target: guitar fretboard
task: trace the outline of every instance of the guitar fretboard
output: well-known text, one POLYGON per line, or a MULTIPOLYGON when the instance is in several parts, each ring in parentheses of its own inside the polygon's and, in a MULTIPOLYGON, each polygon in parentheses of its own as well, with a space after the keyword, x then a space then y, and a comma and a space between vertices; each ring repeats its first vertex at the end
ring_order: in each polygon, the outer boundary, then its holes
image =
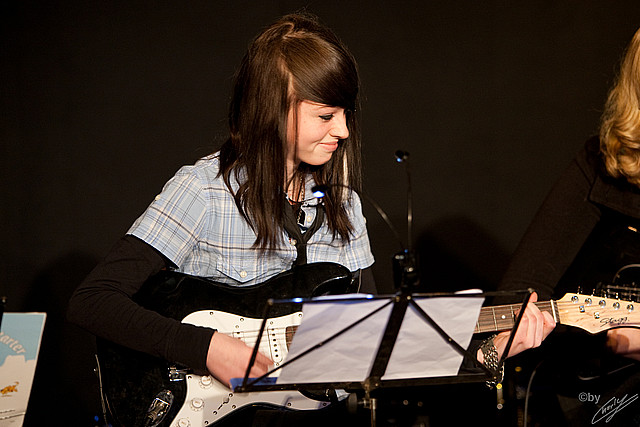
MULTIPOLYGON (((489 307, 482 307, 474 333, 493 332, 497 332, 512 329, 514 325, 518 311, 523 304, 506 305, 489 307)), ((559 319, 559 315, 557 307, 554 301, 544 301, 534 303, 540 310, 549 312, 555 319, 559 319)))

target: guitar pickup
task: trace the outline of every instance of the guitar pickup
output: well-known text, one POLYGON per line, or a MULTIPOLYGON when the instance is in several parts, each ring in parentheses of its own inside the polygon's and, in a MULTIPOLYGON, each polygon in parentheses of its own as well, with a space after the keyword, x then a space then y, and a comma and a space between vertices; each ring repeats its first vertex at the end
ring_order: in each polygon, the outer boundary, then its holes
POLYGON ((275 365, 275 366, 279 366, 283 362, 286 355, 288 351, 288 344, 286 338, 286 333, 283 333, 282 328, 267 328, 266 336, 268 337, 269 345, 269 354, 275 365))

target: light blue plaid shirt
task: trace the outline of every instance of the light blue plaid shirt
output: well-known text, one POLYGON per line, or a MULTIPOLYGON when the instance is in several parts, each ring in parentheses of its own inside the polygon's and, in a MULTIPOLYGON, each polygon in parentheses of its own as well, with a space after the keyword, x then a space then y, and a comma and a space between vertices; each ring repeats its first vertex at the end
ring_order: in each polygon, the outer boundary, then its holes
MULTIPOLYGON (((148 243, 178 266, 180 272, 210 278, 218 282, 241 286, 258 284, 291 267, 297 256, 296 248, 283 230, 283 246, 274 251, 261 254, 253 245, 256 235, 239 213, 232 195, 226 187, 222 178, 217 178, 219 163, 217 156, 213 155, 199 160, 196 164, 182 167, 171 180, 166 183, 162 191, 127 232, 148 243)), ((374 262, 360 200, 356 193, 351 193, 351 202, 345 205, 354 229, 350 242, 346 244, 338 237, 334 241, 325 221, 318 231, 313 234, 307 243, 307 258, 309 263, 320 262, 333 262, 341 264, 353 271, 368 267, 374 262)), ((312 225, 316 213, 317 198, 308 198, 303 204, 306 226, 312 225)), ((314 183, 310 175, 306 182, 305 194, 310 195, 314 183)), ((238 186, 232 175, 231 184, 235 191, 238 186)))

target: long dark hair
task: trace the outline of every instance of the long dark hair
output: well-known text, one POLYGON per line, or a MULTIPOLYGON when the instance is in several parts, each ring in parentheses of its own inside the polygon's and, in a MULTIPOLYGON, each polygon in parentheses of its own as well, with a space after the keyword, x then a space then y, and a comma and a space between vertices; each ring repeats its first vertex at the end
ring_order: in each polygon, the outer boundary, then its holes
MULTIPOLYGON (((350 136, 339 144, 330 161, 323 165, 314 167, 301 163, 296 174, 312 173, 316 183, 335 188, 347 186, 359 192, 361 185, 360 136, 357 118, 359 82, 356 61, 333 32, 318 22, 317 18, 304 14, 293 14, 285 16, 260 33, 250 45, 237 74, 229 112, 230 136, 220 150, 220 173, 229 189, 234 194, 236 206, 257 235, 255 246, 264 250, 277 248, 281 242, 286 200, 284 196, 285 164, 287 149, 287 120, 289 110, 305 100, 343 108, 347 111, 347 124, 350 136), (239 184, 238 190, 234 192, 230 183, 232 173, 239 184)), ((329 228, 334 236, 349 241, 353 226, 343 205, 348 194, 344 191, 331 191, 323 200, 329 228)))

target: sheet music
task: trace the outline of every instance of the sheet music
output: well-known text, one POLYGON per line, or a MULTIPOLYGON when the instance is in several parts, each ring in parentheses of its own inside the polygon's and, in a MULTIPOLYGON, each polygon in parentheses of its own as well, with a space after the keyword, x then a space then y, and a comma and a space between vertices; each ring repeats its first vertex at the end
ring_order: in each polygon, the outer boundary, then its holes
MULTIPOLYGON (((303 320, 295 335, 286 360, 291 360, 308 349, 327 339, 348 325, 387 304, 382 310, 342 335, 284 367, 277 381, 280 384, 326 382, 357 382, 365 380, 368 376, 392 308, 388 299, 356 299, 364 296, 352 294, 337 302, 316 302, 303 304, 303 320)), ((456 375, 463 357, 444 340, 420 315, 410 304, 407 311, 383 380, 435 377, 456 375)), ((464 348, 468 348, 484 299, 479 297, 443 297, 433 298, 415 297, 415 301, 443 330, 464 348)))

